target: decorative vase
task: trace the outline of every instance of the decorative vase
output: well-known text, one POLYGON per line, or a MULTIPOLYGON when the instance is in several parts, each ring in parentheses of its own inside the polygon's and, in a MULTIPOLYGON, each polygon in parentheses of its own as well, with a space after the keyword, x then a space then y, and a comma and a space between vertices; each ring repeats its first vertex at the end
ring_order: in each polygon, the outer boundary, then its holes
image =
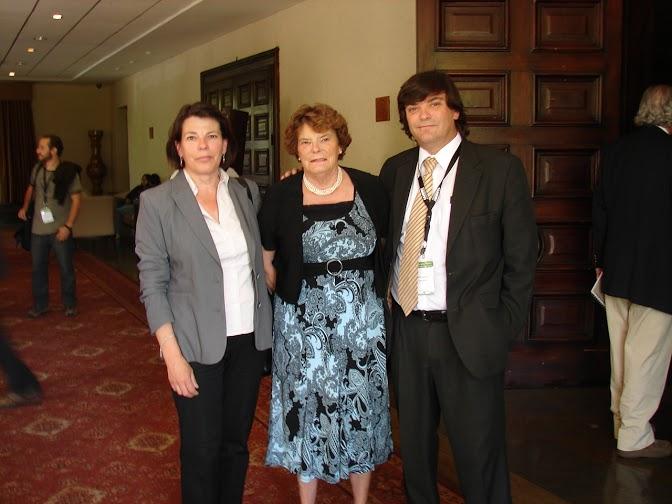
POLYGON ((87 174, 92 182, 92 195, 99 195, 103 193, 102 184, 107 171, 100 154, 101 145, 101 141, 103 134, 103 130, 89 130, 88 133, 90 140, 91 152, 91 157, 86 169, 87 174))

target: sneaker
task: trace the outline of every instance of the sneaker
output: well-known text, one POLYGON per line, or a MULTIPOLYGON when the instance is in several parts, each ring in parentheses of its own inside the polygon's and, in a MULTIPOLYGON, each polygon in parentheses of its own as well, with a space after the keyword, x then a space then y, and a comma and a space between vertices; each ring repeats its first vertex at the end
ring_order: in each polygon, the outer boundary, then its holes
POLYGON ((78 314, 77 309, 76 307, 69 307, 65 308, 65 316, 68 317, 74 317, 78 314))
POLYGON ((29 392, 21 394, 13 392, 8 392, 0 397, 0 409, 9 408, 13 408, 21 406, 35 405, 42 402, 42 394, 39 392, 29 392))
POLYGON ((652 444, 642 449, 637 450, 627 451, 616 449, 617 453, 620 457, 627 458, 663 458, 672 455, 672 444, 666 440, 655 440, 652 444))
POLYGON ((46 313, 48 309, 47 308, 41 309, 39 310, 35 308, 28 309, 27 316, 32 319, 35 319, 41 316, 45 313, 46 313))

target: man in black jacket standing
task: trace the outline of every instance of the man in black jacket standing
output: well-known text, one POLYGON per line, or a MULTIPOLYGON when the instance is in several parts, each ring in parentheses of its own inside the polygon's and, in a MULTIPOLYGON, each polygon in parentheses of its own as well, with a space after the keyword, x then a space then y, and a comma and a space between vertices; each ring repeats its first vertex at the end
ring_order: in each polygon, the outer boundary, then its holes
POLYGON ((593 224, 596 274, 603 274, 602 285, 605 296, 611 351, 611 404, 618 455, 627 458, 658 458, 672 455, 672 446, 669 441, 655 439, 650 420, 658 408, 665 386, 672 348, 672 135, 672 86, 658 85, 648 88, 644 93, 634 123, 640 127, 603 151, 600 181, 594 193, 593 206, 593 224))
POLYGON ((506 504, 511 502, 508 467, 506 457, 503 376, 510 342, 521 330, 527 317, 534 276, 537 247, 536 229, 528 182, 521 162, 515 156, 466 140, 468 129, 459 92, 449 75, 437 70, 415 74, 402 85, 397 98, 402 128, 419 145, 387 160, 379 175, 390 197, 391 205, 385 260, 389 266, 392 319, 387 329, 391 355, 392 378, 398 409, 405 486, 408 503, 437 504, 437 430, 440 416, 444 418, 465 501, 469 504, 506 504))
POLYGON ((77 315, 75 289, 75 274, 73 261, 74 247, 72 228, 79 212, 81 187, 79 176, 80 167, 73 163, 61 160, 63 149, 63 143, 57 135, 45 135, 39 138, 36 153, 39 161, 32 169, 29 185, 25 193, 23 205, 18 214, 19 219, 26 220, 30 202, 34 200, 34 213, 32 225, 31 251, 32 257, 32 282, 33 306, 28 312, 29 318, 36 318, 48 311, 48 263, 50 251, 54 252, 59 264, 61 276, 61 292, 65 315, 71 317, 77 315))

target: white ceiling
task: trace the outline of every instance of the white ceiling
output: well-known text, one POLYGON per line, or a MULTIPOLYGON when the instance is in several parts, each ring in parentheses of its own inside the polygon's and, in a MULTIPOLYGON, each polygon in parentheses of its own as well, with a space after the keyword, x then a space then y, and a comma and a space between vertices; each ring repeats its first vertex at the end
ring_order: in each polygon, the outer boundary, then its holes
POLYGON ((301 2, 303 0, 0 0, 0 81, 110 82, 132 74, 213 39, 301 2), (55 12, 63 15, 60 21, 51 19, 55 12), (15 77, 9 77, 9 71, 15 71, 15 77), (36 52, 27 53, 31 46, 36 52), (40 35, 44 40, 35 40, 40 35))

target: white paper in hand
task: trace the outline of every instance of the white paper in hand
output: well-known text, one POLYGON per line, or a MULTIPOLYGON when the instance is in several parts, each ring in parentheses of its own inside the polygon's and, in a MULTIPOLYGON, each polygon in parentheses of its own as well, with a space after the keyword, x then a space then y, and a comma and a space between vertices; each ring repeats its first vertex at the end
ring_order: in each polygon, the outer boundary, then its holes
POLYGON ((591 293, 593 297, 601 306, 605 307, 605 298, 604 293, 602 289, 602 282, 603 272, 601 272, 598 277, 591 290, 591 293))

